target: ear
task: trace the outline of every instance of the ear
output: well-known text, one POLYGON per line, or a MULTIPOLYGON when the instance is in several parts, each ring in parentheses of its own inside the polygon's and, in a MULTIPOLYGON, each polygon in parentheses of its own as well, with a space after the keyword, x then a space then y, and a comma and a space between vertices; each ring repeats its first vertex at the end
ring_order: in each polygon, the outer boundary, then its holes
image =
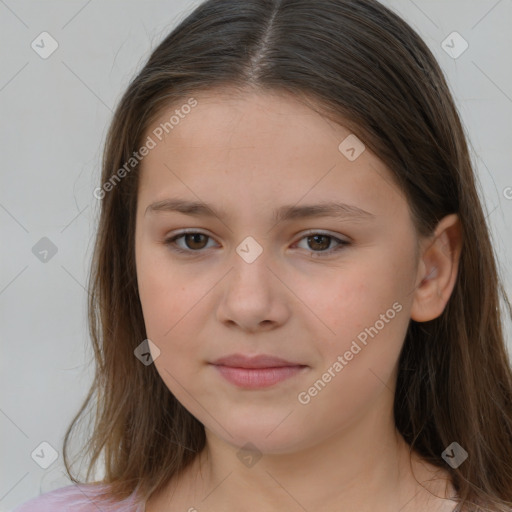
POLYGON ((411 318, 416 321, 423 322, 435 319, 442 314, 453 290, 456 280, 462 246, 462 235, 459 217, 455 213, 445 217, 439 222, 433 235, 421 243, 420 256, 417 279, 418 284, 415 290, 411 313, 411 318))

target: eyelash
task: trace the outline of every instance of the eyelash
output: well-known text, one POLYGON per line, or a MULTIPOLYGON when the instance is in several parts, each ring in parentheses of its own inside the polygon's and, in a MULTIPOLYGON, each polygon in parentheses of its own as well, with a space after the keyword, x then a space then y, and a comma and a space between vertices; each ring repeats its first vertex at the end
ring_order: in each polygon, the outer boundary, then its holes
MULTIPOLYGON (((329 249, 321 251, 311 251, 312 256, 316 254, 316 257, 323 257, 331 255, 334 253, 339 251, 350 244, 350 242, 335 237, 327 233, 315 231, 310 231, 300 238, 298 241, 299 242, 305 238, 309 238, 318 235, 324 236, 333 240, 334 240, 340 244, 333 249, 329 249)), ((164 245, 168 246, 173 251, 178 253, 190 255, 192 253, 199 253, 204 252, 204 249, 199 250, 183 249, 177 246, 175 242, 179 239, 191 234, 198 234, 206 236, 208 239, 212 239, 212 237, 204 233, 197 231, 184 231, 164 240, 164 245)))

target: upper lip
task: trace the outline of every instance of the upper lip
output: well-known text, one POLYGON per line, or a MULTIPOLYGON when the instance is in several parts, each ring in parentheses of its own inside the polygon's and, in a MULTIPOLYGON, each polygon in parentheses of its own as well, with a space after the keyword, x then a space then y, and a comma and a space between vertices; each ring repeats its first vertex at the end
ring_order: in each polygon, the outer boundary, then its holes
POLYGON ((306 366, 296 362, 291 362, 278 357, 265 354, 263 354, 252 356, 248 356, 241 354, 235 354, 217 359, 212 364, 232 367, 245 368, 266 368, 292 366, 306 366))

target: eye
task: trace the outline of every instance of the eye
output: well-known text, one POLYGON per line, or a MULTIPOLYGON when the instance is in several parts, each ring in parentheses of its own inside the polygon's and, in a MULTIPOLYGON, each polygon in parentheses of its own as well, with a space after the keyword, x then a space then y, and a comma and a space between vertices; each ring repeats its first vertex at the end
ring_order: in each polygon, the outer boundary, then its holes
MULTIPOLYGON (((206 248, 206 240, 213 238, 201 232, 195 231, 188 231, 179 233, 165 240, 163 243, 175 252, 188 254, 193 253, 199 253, 206 248), (180 239, 185 246, 177 244, 180 239)), ((348 241, 335 237, 331 234, 313 231, 310 231, 307 235, 302 237, 299 241, 306 240, 306 244, 313 250, 311 256, 314 257, 321 257, 325 255, 329 255, 340 250, 345 246, 350 245, 348 241), (337 244, 334 248, 330 247, 333 241, 337 244)))
POLYGON ((313 231, 311 231, 305 235, 307 236, 302 237, 299 241, 305 240, 308 247, 314 249, 311 255, 313 257, 318 257, 327 256, 344 248, 344 246, 351 245, 348 241, 335 237, 331 234, 313 231), (331 244, 334 240, 337 245, 333 249, 331 244))
POLYGON ((170 247, 174 251, 181 253, 199 252, 199 250, 205 248, 204 240, 212 237, 203 233, 194 231, 189 232, 183 232, 173 236, 165 240, 164 243, 165 245, 170 247), (185 248, 181 247, 177 245, 177 241, 182 239, 185 244, 185 248))

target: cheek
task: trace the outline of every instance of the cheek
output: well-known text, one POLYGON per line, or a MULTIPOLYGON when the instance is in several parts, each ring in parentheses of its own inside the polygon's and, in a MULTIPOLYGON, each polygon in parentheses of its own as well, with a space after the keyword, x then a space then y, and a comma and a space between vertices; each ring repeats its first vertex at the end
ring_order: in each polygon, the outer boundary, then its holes
POLYGON ((367 257, 356 262, 352 262, 344 268, 330 269, 314 276, 296 276, 293 280, 293 292, 301 301, 300 307, 304 312, 304 318, 308 319, 309 328, 318 331, 323 330, 325 334, 324 339, 333 341, 349 339, 365 328, 373 324, 397 301, 401 303, 404 298, 402 278, 397 272, 395 266, 378 257, 374 258, 367 257))
POLYGON ((138 269, 139 291, 147 337, 158 347, 159 354, 154 360, 155 367, 166 386, 187 409, 193 407, 188 393, 198 394, 200 390, 195 389, 192 377, 198 369, 193 367, 200 360, 199 330, 196 330, 197 323, 189 321, 197 313, 201 296, 208 292, 206 288, 202 293, 196 286, 187 286, 188 278, 167 263, 153 259, 147 259, 141 250, 138 269))
POLYGON ((388 255, 380 247, 379 252, 369 253, 349 266, 337 269, 320 280, 314 280, 315 287, 310 286, 313 281, 309 278, 297 282, 297 293, 315 314, 313 315, 305 308, 308 320, 307 328, 310 333, 318 333, 316 345, 321 355, 322 364, 318 369, 319 377, 337 361, 338 356, 342 356, 346 361, 343 371, 344 377, 337 382, 347 379, 359 387, 369 385, 364 379, 376 380, 370 369, 385 381, 388 379, 398 358, 409 323, 408 309, 411 298, 408 284, 413 266, 411 257, 404 253, 397 255, 388 250, 388 255))
POLYGON ((409 321, 397 284, 386 272, 385 265, 363 266, 359 269, 352 268, 350 273, 341 272, 338 278, 329 280, 329 286, 335 292, 323 296, 319 293, 314 299, 314 311, 331 330, 320 324, 310 331, 320 333, 315 344, 320 354, 319 363, 310 377, 301 389, 302 395, 298 399, 311 421, 310 429, 321 431, 334 422, 339 426, 349 422, 373 404, 379 395, 386 403, 393 399, 394 373, 409 321))
MULTIPOLYGON (((173 350, 180 350, 180 345, 173 341, 181 339, 185 334, 179 334, 182 327, 186 324, 187 315, 191 315, 194 308, 207 290, 202 291, 202 286, 188 286, 191 278, 177 267, 170 265, 165 256, 165 251, 141 247, 136 252, 137 264, 137 277, 140 300, 143 313, 147 336, 160 348, 162 357, 170 351, 170 346, 174 344, 173 350)), ((193 338, 186 343, 189 347, 193 345, 193 338)), ((190 332, 185 336, 190 339, 190 332)))

